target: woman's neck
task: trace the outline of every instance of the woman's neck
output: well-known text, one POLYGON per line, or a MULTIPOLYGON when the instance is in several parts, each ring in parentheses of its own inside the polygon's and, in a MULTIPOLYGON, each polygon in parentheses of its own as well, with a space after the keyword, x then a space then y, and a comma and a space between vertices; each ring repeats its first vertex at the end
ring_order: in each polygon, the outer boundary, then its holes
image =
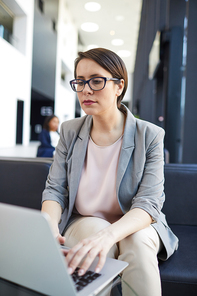
POLYGON ((105 146, 110 145, 117 141, 124 132, 125 118, 124 114, 118 109, 112 114, 113 115, 107 114, 100 116, 93 116, 93 124, 92 129, 90 134, 92 139, 97 145, 101 146, 105 146))

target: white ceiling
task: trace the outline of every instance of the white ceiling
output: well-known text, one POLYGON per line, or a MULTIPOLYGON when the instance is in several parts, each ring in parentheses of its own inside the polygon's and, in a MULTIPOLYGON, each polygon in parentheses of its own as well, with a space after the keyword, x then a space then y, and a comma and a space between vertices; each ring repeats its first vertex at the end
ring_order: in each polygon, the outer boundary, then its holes
POLYGON ((132 73, 134 68, 135 59, 139 28, 142 0, 67 0, 67 6, 73 18, 73 21, 76 25, 79 31, 80 38, 84 46, 82 49, 86 50, 88 45, 94 44, 100 47, 104 47, 117 52, 120 50, 129 50, 131 53, 130 57, 123 58, 124 61, 127 67, 128 72, 132 73), (82 31, 81 26, 83 22, 91 22, 99 24, 99 28, 98 32, 90 33, 82 31), (86 2, 96 2, 101 5, 101 9, 96 12, 90 12, 85 9, 84 6, 86 2), (124 42, 124 44, 120 46, 115 46, 111 44, 112 39, 122 39, 124 42), (124 20, 120 21, 116 20, 116 16, 124 16, 124 20), (116 33, 111 37, 110 32, 113 30, 116 33))
MULTIPOLYGON (((130 57, 122 58, 126 64, 128 72, 133 73, 134 67, 139 28, 142 0, 66 0, 67 6, 72 16, 73 21, 78 29, 80 38, 82 42, 83 46, 79 47, 79 50, 87 50, 87 46, 93 44, 102 47, 110 49, 116 52, 120 50, 129 50, 131 53, 130 57), (81 24, 85 22, 91 22, 99 24, 99 31, 92 33, 84 32, 81 28, 81 24), (96 2, 101 5, 101 9, 96 12, 89 12, 84 7, 87 2, 96 2), (125 43, 120 46, 115 46, 110 43, 114 39, 122 39, 125 43), (123 16, 125 20, 119 21, 116 19, 119 16, 123 16), (113 36, 109 34, 112 31, 116 32, 113 36)), ((56 19, 58 13, 56 0, 44 0, 47 14, 51 15, 52 19, 56 19)), ((8 5, 12 0, 2 0, 8 5)))

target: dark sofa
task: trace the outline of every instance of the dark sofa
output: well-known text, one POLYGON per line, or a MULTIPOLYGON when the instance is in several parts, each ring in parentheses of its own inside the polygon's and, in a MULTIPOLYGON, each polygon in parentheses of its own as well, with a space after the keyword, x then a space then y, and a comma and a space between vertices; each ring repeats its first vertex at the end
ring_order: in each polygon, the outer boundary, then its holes
POLYGON ((167 164, 165 167, 165 186, 166 200, 162 211, 166 214, 167 220, 171 228, 178 237, 179 239, 179 249, 165 262, 160 262, 160 270, 162 282, 163 296, 197 296, 197 164, 167 164))
POLYGON ((43 158, 24 158, 0 157, 0 202, 31 208, 36 209, 41 209, 41 203, 42 191, 44 190, 45 186, 46 179, 53 159, 43 158))
MULTIPOLYGON (((163 296, 197 296, 197 165, 177 164, 165 164, 165 187, 166 199, 163 210, 166 215, 169 225, 180 240, 178 249, 171 258, 164 262, 159 262, 162 284, 162 288, 163 296)), ((8 203, 36 209, 40 209, 41 205, 41 197, 52 159, 40 159, 0 158, 0 202, 8 203)))

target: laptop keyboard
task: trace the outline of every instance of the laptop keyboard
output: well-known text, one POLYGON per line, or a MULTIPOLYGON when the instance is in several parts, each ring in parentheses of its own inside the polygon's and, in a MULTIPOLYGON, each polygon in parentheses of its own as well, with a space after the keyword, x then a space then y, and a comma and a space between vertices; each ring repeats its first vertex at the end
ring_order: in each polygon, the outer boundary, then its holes
POLYGON ((77 268, 72 275, 72 278, 75 284, 75 286, 78 292, 79 291, 83 289, 83 288, 96 279, 100 276, 101 276, 101 274, 93 272, 94 271, 87 271, 83 276, 79 276, 78 273, 79 268, 77 268))

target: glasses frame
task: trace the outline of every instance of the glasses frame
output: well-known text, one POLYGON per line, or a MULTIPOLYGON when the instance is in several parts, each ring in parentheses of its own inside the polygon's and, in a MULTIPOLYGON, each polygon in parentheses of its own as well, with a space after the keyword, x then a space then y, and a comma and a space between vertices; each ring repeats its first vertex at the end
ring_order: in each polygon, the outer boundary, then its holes
POLYGON ((82 92, 84 89, 86 84, 88 84, 89 88, 94 91, 99 91, 105 88, 106 82, 109 81, 119 81, 122 79, 116 78, 100 77, 92 77, 92 78, 88 80, 80 79, 74 79, 70 81, 70 84, 73 91, 78 92, 82 92), (90 82, 92 80, 97 78, 101 78, 104 79, 104 86, 100 89, 96 90, 91 87, 90 82), (79 91, 74 90, 72 86, 72 84, 74 81, 78 81, 79 80, 84 82, 83 89, 79 91))

